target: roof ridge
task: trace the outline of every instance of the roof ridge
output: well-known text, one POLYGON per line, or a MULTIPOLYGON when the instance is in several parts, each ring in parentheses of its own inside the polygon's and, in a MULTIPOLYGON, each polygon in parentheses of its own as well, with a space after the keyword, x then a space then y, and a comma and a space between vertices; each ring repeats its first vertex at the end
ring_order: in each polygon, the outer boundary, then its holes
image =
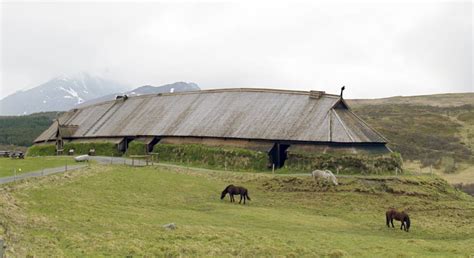
MULTIPOLYGON (((160 96, 177 96, 181 95, 202 94, 214 93, 231 92, 250 92, 273 93, 289 94, 300 95, 310 95, 311 91, 316 91, 314 90, 309 91, 293 90, 280 89, 262 88, 220 88, 218 89, 213 89, 197 90, 180 92, 176 92, 170 93, 171 92, 163 93, 144 94, 137 96, 128 96, 129 99, 146 98, 160 96)), ((117 100, 109 100, 93 104, 80 107, 76 107, 66 112, 69 112, 75 109, 82 109, 96 106, 111 102, 115 102, 117 100)), ((335 94, 330 94, 322 91, 324 97, 336 98, 340 98, 340 96, 335 94)))

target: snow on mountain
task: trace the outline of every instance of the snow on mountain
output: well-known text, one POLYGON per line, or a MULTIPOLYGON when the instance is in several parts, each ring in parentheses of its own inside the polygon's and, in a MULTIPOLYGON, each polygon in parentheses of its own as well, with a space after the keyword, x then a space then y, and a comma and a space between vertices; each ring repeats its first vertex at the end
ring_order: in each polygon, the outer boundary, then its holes
POLYGON ((36 112, 51 111, 63 111, 68 110, 77 105, 96 98, 116 92, 125 91, 129 88, 116 82, 87 74, 88 73, 82 73, 70 76, 64 75, 54 78, 49 81, 31 89, 22 91, 18 91, 0 100, 0 115, 23 115, 36 112))

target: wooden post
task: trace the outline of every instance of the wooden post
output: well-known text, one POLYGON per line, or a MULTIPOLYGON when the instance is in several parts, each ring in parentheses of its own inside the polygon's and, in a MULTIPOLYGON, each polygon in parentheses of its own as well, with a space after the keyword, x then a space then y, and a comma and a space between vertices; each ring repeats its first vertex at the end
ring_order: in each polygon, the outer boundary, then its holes
POLYGON ((274 174, 275 170, 275 165, 273 162, 272 167, 272 174, 274 174))

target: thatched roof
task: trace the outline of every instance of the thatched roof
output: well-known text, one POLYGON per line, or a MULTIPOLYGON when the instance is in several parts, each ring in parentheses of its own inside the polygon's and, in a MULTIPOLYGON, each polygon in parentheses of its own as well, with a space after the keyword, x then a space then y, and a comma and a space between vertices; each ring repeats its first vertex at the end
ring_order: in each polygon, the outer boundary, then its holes
MULTIPOLYGON (((184 136, 253 139, 349 143, 385 143, 385 139, 349 110, 346 103, 338 96, 314 91, 310 92, 262 89, 220 89, 189 92, 146 95, 101 103, 68 111, 59 118, 59 124, 66 126, 77 126, 71 138, 143 136, 184 136)), ((58 123, 53 123, 51 127, 41 134, 34 142, 40 142, 54 139, 58 123)))

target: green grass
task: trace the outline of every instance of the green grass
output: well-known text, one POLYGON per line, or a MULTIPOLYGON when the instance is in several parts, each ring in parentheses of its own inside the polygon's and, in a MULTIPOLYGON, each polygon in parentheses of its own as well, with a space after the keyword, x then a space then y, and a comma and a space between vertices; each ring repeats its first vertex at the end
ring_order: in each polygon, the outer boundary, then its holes
POLYGON ((161 167, 149 168, 132 168, 121 166, 94 166, 88 169, 32 180, 26 183, 12 184, 0 194, 0 221, 4 228, 3 236, 6 240, 8 256, 99 256, 103 255, 120 256, 132 255, 137 256, 294 256, 368 256, 372 257, 393 256, 407 257, 434 256, 468 256, 474 254, 474 200, 450 187, 438 177, 422 177, 418 176, 341 178, 339 187, 320 187, 314 184, 309 177, 273 176, 267 174, 220 172, 161 167), (402 232, 398 228, 388 229, 385 225, 384 211, 391 206, 408 210, 412 222, 411 233, 402 232), (252 202, 245 206, 219 200, 220 191, 230 182, 248 187, 252 202), (174 231, 164 230, 161 225, 175 221, 178 228, 174 231))
POLYGON ((14 175, 15 168, 18 175, 19 174, 40 170, 46 168, 51 168, 56 167, 65 166, 66 162, 73 165, 74 161, 71 157, 60 157, 54 156, 52 157, 25 157, 25 159, 20 159, 0 158, 0 177, 6 177, 14 175))

